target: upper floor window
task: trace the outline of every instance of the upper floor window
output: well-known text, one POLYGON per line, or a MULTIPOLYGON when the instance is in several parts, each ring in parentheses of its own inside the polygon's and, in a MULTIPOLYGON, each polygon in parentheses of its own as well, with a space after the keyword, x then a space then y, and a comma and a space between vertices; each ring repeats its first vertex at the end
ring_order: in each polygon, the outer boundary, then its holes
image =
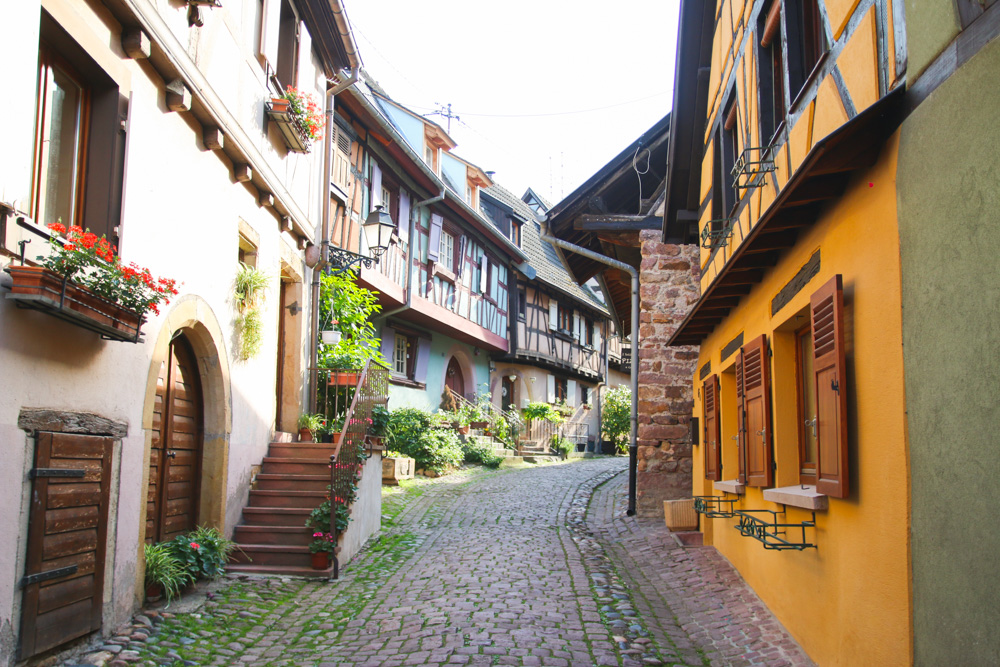
POLYGON ((526 319, 526 292, 523 290, 518 290, 518 318, 522 320, 526 319))
POLYGON ((594 341, 595 337, 594 333, 595 327, 594 322, 588 318, 585 318, 585 326, 584 341, 587 346, 592 347, 594 346, 594 341))
POLYGON ((522 224, 512 219, 511 222, 511 240, 517 247, 521 247, 521 238, 522 224))
POLYGON ((572 330, 572 310, 560 304, 558 308, 558 330, 568 332, 572 330))
POLYGON ((81 224, 82 213, 80 209, 85 159, 83 138, 88 119, 89 93, 81 78, 67 62, 43 45, 39 62, 37 115, 35 133, 35 153, 32 194, 32 213, 36 221, 41 224, 60 222, 66 226, 81 224))
POLYGON ((454 271, 455 266, 454 247, 454 238, 450 233, 441 231, 439 251, 440 263, 444 265, 449 271, 454 271))
POLYGON ((409 346, 409 341, 407 336, 400 334, 396 334, 395 339, 393 365, 393 370, 395 374, 406 377, 409 377, 409 366, 408 362, 409 356, 408 350, 409 346))
POLYGON ((299 20, 296 10, 288 0, 282 0, 281 5, 278 32, 278 40, 277 61, 275 65, 275 74, 281 86, 282 90, 289 86, 297 87, 297 72, 299 40, 299 20))
POLYGON ((793 100, 797 97, 809 79, 811 73, 829 47, 827 41, 817 0, 799 0, 785 2, 787 38, 789 82, 791 96, 793 100))
POLYGON ((758 56, 760 80, 758 89, 759 105, 760 141, 762 147, 770 145, 777 130, 784 120, 786 109, 784 83, 784 70, 782 44, 781 0, 771 0, 770 6, 760 14, 757 25, 758 45, 758 56))

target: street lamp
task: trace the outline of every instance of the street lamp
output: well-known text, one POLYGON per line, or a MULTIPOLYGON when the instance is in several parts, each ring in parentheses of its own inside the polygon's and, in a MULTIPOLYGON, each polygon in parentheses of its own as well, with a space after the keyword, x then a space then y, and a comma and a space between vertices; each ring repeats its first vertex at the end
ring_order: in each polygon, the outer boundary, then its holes
POLYGON ((388 248, 395 226, 389 214, 382 205, 378 205, 367 217, 362 226, 370 255, 364 255, 344 249, 333 247, 329 248, 329 258, 326 271, 335 275, 340 274, 352 268, 356 263, 370 269, 373 265, 378 263, 380 258, 388 248))

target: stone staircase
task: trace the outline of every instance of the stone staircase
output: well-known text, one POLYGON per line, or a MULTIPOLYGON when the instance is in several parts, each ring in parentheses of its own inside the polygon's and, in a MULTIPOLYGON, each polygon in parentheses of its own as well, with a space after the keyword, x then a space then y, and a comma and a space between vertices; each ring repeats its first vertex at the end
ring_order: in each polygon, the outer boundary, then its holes
POLYGON ((517 451, 517 455, 523 457, 524 461, 530 463, 538 463, 562 460, 560 456, 552 451, 545 442, 529 441, 522 441, 519 445, 517 451))
POLYGON ((233 539, 240 547, 233 554, 228 571, 258 574, 280 574, 327 578, 332 575, 333 566, 324 571, 311 569, 311 555, 307 548, 313 538, 305 522, 311 511, 325 500, 330 479, 330 456, 334 453, 335 445, 330 443, 291 442, 287 434, 280 434, 270 445, 252 489, 240 523, 235 529, 233 539))
POLYGON ((504 458, 510 457, 516 455, 513 450, 506 449, 500 441, 493 437, 485 434, 480 430, 471 430, 468 434, 460 437, 466 441, 473 440, 490 448, 496 456, 504 458))

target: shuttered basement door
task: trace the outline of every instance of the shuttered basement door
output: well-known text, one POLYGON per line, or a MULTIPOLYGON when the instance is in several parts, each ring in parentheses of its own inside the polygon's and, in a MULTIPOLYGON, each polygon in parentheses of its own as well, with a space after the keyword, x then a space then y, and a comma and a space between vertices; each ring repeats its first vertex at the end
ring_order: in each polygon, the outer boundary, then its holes
POLYGON ((23 595, 20 650, 20 658, 24 659, 101 628, 103 589, 113 439, 96 436, 43 432, 38 434, 33 475, 23 595))
POLYGON ((146 542, 151 543, 165 541, 196 528, 201 468, 203 421, 202 393, 195 357, 187 340, 182 335, 171 342, 168 357, 161 366, 155 398, 147 506, 146 542))

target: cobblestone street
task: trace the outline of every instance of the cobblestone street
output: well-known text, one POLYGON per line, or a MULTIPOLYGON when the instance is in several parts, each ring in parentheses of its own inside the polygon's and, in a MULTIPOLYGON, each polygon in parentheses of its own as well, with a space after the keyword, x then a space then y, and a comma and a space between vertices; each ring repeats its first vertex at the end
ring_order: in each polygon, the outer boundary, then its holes
POLYGON ((734 571, 713 549, 678 547, 660 521, 625 518, 626 459, 608 458, 498 471, 472 469, 434 480, 425 480, 385 493, 382 536, 341 569, 341 580, 329 583, 287 579, 232 579, 206 597, 204 605, 192 612, 138 617, 129 637, 107 645, 110 663, 222 665, 644 665, 805 665, 811 663, 734 571))

